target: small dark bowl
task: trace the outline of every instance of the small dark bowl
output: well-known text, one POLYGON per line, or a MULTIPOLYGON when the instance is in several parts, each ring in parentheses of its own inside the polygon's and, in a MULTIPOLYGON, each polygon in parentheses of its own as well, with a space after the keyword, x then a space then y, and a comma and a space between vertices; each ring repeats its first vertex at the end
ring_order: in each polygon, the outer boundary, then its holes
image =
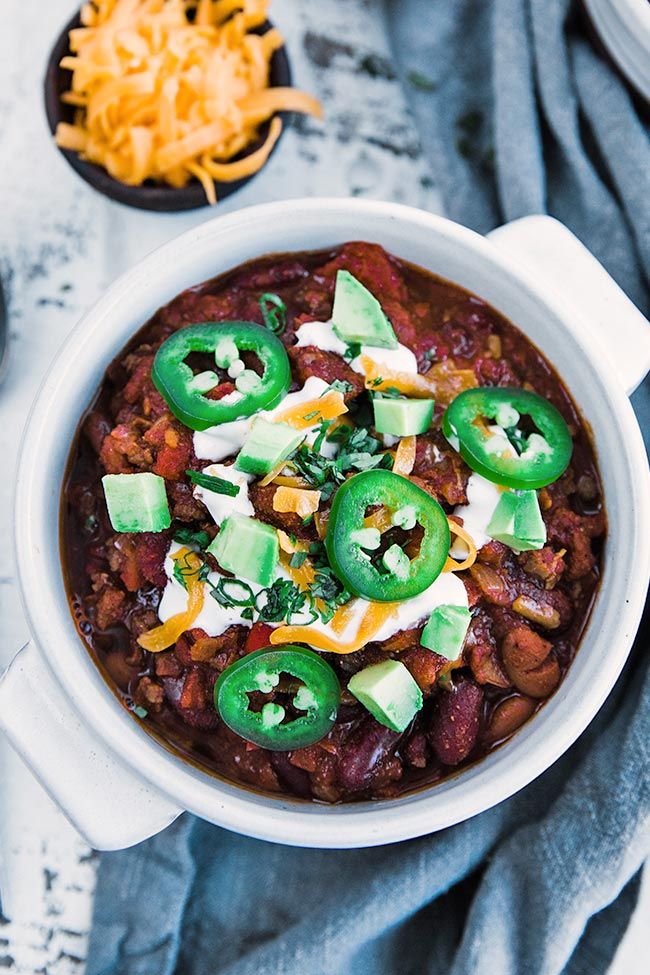
MULTIPOLYGON (((82 160, 75 151, 60 150, 71 167, 88 183, 101 193, 121 203, 138 208, 161 212, 173 212, 193 209, 208 205, 202 185, 193 178, 185 187, 177 188, 148 181, 139 186, 128 186, 111 177, 106 170, 95 164, 82 160)), ((74 107, 61 102, 60 95, 70 88, 72 73, 59 67, 61 59, 70 53, 68 35, 70 30, 81 26, 80 17, 78 13, 64 28, 53 47, 48 62, 44 82, 45 108, 50 130, 54 135, 58 122, 73 123, 74 107)), ((292 82, 291 70, 286 50, 283 46, 273 54, 270 69, 270 87, 289 87, 292 82)), ((217 199, 223 199, 241 188, 253 178, 254 174, 238 180, 226 183, 216 182, 217 199)), ((260 129, 260 139, 234 158, 240 159, 251 153, 262 144, 269 130, 270 122, 266 122, 260 129)), ((254 32, 264 34, 273 25, 268 21, 254 32)), ((287 120, 291 113, 281 113, 283 120, 287 120)), ((272 154, 279 143, 279 138, 273 148, 272 154)))

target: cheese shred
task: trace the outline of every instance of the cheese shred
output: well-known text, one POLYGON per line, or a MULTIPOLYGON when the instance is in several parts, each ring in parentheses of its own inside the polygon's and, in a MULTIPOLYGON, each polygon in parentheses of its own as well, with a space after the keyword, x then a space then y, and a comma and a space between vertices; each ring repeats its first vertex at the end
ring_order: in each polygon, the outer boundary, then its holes
POLYGON ((202 186, 209 203, 217 203, 215 182, 231 182, 255 174, 266 162, 283 129, 278 111, 302 112, 322 118, 321 104, 308 94, 286 87, 269 87, 271 58, 285 41, 274 27, 263 34, 252 33, 266 22, 270 0, 96 0, 81 7, 82 26, 69 32, 70 53, 59 65, 72 73, 71 90, 62 93, 62 102, 75 107, 74 123, 59 123, 55 136, 58 147, 78 153, 85 160, 101 166, 114 178, 127 185, 137 186, 149 180, 180 188, 195 178, 202 186), (267 135, 262 141, 260 127, 270 119, 267 135))

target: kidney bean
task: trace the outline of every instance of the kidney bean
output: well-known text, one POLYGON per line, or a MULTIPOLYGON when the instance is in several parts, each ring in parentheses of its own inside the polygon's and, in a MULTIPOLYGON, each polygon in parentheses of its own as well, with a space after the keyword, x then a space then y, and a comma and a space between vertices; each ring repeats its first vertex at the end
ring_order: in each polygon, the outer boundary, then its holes
POLYGON ((304 770, 293 764, 286 752, 270 752, 270 761, 282 788, 303 798, 310 798, 312 793, 309 775, 304 770))
POLYGON ((441 693, 438 698, 429 729, 429 740, 435 753, 442 763, 449 765, 457 765, 467 757, 475 746, 478 736, 484 695, 482 690, 472 682, 464 680, 459 682, 453 691, 441 693))
POLYGON ((556 688, 560 680, 560 669, 556 658, 551 654, 544 662, 534 669, 520 674, 515 682, 518 689, 524 693, 536 698, 543 698, 549 696, 556 688))
POLYGON ((511 682, 505 673, 497 657, 495 649, 491 645, 480 644, 471 647, 466 650, 472 672, 478 684, 488 684, 498 687, 505 688, 510 686, 511 682))
POLYGON ((507 633, 502 645, 502 655, 506 671, 517 689, 530 696, 539 698, 548 696, 556 687, 560 678, 560 668, 552 652, 552 644, 525 626, 519 626, 507 633))
POLYGON ((537 703, 534 699, 521 695, 514 695, 499 702, 492 713, 485 737, 488 741, 495 742, 509 737, 534 713, 537 703))
POLYGON ((343 786, 350 791, 361 791, 369 787, 380 769, 382 762, 393 755, 402 735, 381 725, 372 718, 366 718, 344 744, 340 752, 338 775, 343 786))

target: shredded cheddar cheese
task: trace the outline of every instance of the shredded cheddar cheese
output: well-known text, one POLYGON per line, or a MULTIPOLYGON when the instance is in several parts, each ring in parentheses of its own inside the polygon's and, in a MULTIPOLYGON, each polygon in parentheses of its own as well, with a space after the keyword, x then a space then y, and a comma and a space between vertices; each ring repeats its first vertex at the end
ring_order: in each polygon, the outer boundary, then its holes
POLYGON ((301 403, 274 416, 274 422, 282 422, 296 429, 305 429, 318 424, 324 421, 336 418, 348 411, 342 394, 336 390, 330 390, 321 397, 301 403))
POLYGON ((252 32, 267 21, 268 0, 95 0, 81 8, 82 27, 69 31, 70 55, 62 58, 61 67, 72 72, 71 90, 63 93, 61 101, 75 107, 74 124, 60 123, 55 136, 57 144, 106 169, 111 176, 128 185, 140 185, 147 179, 181 188, 193 177, 201 183, 210 204, 216 203, 215 181, 228 182, 254 174, 264 165, 282 130, 281 120, 273 115, 280 111, 297 111, 323 117, 319 101, 293 88, 269 88, 270 65, 274 52, 284 45, 283 36, 274 28, 261 35, 252 32), (272 118, 266 138, 259 146, 259 126, 272 118), (253 145, 253 151, 237 160, 237 156, 253 145))
POLYGON ((321 494, 318 490, 307 490, 299 488, 281 486, 276 489, 273 499, 273 510, 282 513, 294 513, 300 517, 305 518, 314 513, 319 507, 321 494))
POLYGON ((416 453, 416 436, 409 436, 401 439, 396 451, 393 467, 393 472, 402 476, 407 477, 411 474, 415 463, 416 453))
POLYGON ((188 601, 186 610, 171 617, 164 623, 142 634, 137 641, 142 648, 153 653, 160 652, 175 644, 185 630, 189 630, 203 608, 205 592, 203 583, 200 578, 201 561, 195 553, 186 548, 182 548, 171 556, 174 561, 183 563, 190 571, 183 571, 183 577, 188 593, 188 601))
MULTIPOLYGON (((278 645, 297 642, 306 643, 318 649, 343 655, 353 653, 362 648, 378 633, 382 626, 395 612, 398 604, 389 602, 382 603, 372 602, 362 617, 358 631, 353 640, 344 643, 310 626, 286 626, 275 629, 269 638, 272 645, 278 645)), ((349 612, 346 605, 336 612, 347 616, 349 612)), ((335 621, 336 613, 331 625, 336 632, 335 621)))
POLYGON ((366 388, 370 389, 375 392, 379 392, 385 389, 396 389, 402 394, 416 398, 435 398, 435 383, 424 375, 391 370, 375 362, 366 355, 360 355, 359 361, 364 371, 366 388))
POLYGON ((451 533, 456 535, 464 543, 468 550, 468 554, 465 559, 459 562, 449 555, 442 571, 449 571, 453 572, 462 571, 473 565, 477 557, 477 547, 471 535, 452 518, 448 518, 448 522, 451 533))
POLYGON ((390 510, 384 507, 380 507, 369 515, 364 520, 364 528, 376 528, 381 534, 393 527, 393 524, 390 510))

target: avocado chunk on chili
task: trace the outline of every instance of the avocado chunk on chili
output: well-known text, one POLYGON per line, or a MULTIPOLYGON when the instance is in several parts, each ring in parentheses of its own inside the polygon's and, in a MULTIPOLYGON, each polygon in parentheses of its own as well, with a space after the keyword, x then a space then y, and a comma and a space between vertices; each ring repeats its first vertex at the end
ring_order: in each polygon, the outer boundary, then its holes
POLYGON ((487 527, 487 534, 492 538, 501 542, 517 552, 540 549, 545 545, 547 536, 546 527, 541 514, 537 491, 509 491, 502 494, 487 527))
POLYGON ((108 474, 101 478, 110 521, 114 530, 118 532, 161 532, 170 527, 171 517, 163 478, 151 472, 108 474))
POLYGON ((443 416, 442 429, 447 440, 461 455, 470 468, 493 482, 518 490, 538 489, 552 483, 562 475, 570 463, 573 447, 571 435, 563 417, 549 401, 528 390, 506 387, 481 387, 464 390, 451 403, 443 416))
POLYGON ((382 397, 378 395, 373 399, 374 423, 377 432, 394 436, 403 437, 422 434, 428 430, 433 417, 434 401, 422 399, 418 400, 382 397))
POLYGON ((279 422, 274 423, 258 416, 253 422, 249 433, 242 447, 235 464, 237 469, 253 475, 264 475, 268 473, 291 454, 304 440, 305 433, 296 429, 285 423, 279 422))
POLYGON ((281 341, 267 329, 253 322, 231 321, 197 323, 181 328, 166 339, 157 351, 152 368, 153 382, 174 415, 189 428, 197 431, 252 415, 258 411, 275 407, 288 391, 291 381, 291 373, 287 354, 281 341), (208 370, 195 376, 186 360, 189 355, 196 352, 211 354, 220 368, 230 368, 242 352, 255 353, 262 366, 262 376, 249 368, 239 372, 235 380, 236 390, 235 395, 216 399, 209 399, 209 390, 218 384, 218 375, 208 370))
POLYGON ((457 660, 462 651, 464 642, 471 619, 471 614, 467 608, 455 605, 444 604, 437 607, 432 613, 422 633, 420 641, 421 645, 435 652, 451 661, 457 660))
MULTIPOLYGON (((446 514, 436 500, 406 478, 387 470, 375 469, 359 473, 347 479, 336 492, 328 521, 325 545, 331 568, 349 592, 373 601, 398 601, 410 598, 427 589, 436 579, 445 565, 450 545, 450 532, 446 514), (406 555, 405 546, 417 537, 408 535, 406 539, 388 538, 391 544, 368 551, 368 537, 364 532, 367 509, 377 506, 386 508, 393 512, 404 512, 405 508, 412 509, 413 521, 404 522, 417 529, 419 549, 412 557, 406 555)), ((377 538, 370 537, 372 545, 377 538)), ((400 526, 399 531, 406 533, 400 526)))
POLYGON ((348 689, 375 718, 379 723, 397 732, 403 732, 423 705, 423 697, 420 688, 404 664, 396 660, 388 660, 369 666, 353 675, 348 684, 348 689))
POLYGON ((312 650, 292 645, 279 649, 262 649, 248 654, 228 667, 219 678, 214 688, 214 704, 221 718, 230 729, 248 741, 270 750, 283 751, 306 747, 322 739, 334 725, 340 700, 340 687, 337 676, 328 663, 312 650), (266 701, 258 711, 251 707, 251 696, 257 692, 267 694, 283 693, 282 700, 266 701), (288 675, 290 690, 282 692, 281 678, 288 675))
POLYGON ((208 547, 207 552, 215 557, 220 566, 237 577, 264 586, 270 585, 274 578, 279 558, 279 544, 277 532, 274 528, 246 515, 231 514, 222 523, 218 534, 208 547))
POLYGON ((356 344, 397 349, 398 342, 392 327, 378 301, 365 286, 346 270, 339 270, 337 274, 332 315, 332 321, 335 332, 340 339, 350 344, 356 344))

